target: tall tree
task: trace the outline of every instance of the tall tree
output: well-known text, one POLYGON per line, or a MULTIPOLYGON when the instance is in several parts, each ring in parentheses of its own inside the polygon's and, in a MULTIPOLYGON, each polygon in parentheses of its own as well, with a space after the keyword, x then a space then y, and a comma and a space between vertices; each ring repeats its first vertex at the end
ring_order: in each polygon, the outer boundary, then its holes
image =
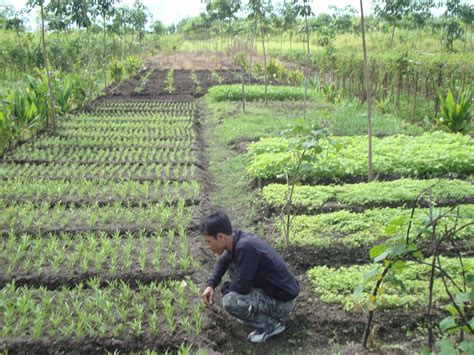
POLYGON ((268 20, 267 14, 270 14, 272 11, 272 5, 270 0, 249 0, 247 5, 250 12, 250 16, 249 17, 255 21, 255 24, 259 26, 262 43, 263 54, 264 60, 264 71, 265 93, 265 103, 268 104, 268 99, 267 94, 268 86, 267 63, 266 53, 265 46, 265 35, 268 29, 268 20))
POLYGON ((54 88, 52 81, 51 74, 49 68, 49 64, 47 52, 47 48, 45 38, 45 10, 45 0, 28 0, 27 5, 28 9, 33 9, 39 7, 40 12, 41 26, 41 44, 43 55, 44 65, 46 72, 47 76, 49 93, 50 99, 50 113, 51 123, 53 131, 56 129, 56 111, 55 107, 56 105, 55 101, 54 88))
POLYGON ((309 32, 310 32, 308 24, 308 18, 314 14, 310 5, 311 0, 294 0, 294 5, 297 11, 298 15, 304 18, 307 49, 307 61, 305 71, 305 76, 304 99, 304 113, 306 116, 307 99, 308 77, 308 71, 310 56, 310 47, 309 32))
POLYGON ((103 53, 104 59, 104 85, 107 86, 107 71, 108 73, 107 66, 108 61, 107 58, 107 19, 113 15, 114 9, 114 4, 119 2, 121 0, 97 0, 97 10, 102 18, 103 28, 103 41, 104 55, 103 53))
POLYGON ((88 105, 90 108, 92 101, 92 84, 91 61, 90 31, 93 21, 98 13, 97 4, 95 0, 71 0, 70 14, 73 22, 80 28, 86 28, 87 44, 87 63, 88 85, 88 105))

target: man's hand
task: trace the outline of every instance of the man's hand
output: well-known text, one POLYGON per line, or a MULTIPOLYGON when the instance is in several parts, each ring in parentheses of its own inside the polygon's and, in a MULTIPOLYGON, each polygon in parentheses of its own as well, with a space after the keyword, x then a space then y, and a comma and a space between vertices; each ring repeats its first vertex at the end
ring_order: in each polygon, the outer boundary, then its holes
POLYGON ((202 294, 202 300, 203 300, 205 304, 209 306, 213 304, 213 302, 214 288, 213 288, 209 286, 208 285, 202 294))

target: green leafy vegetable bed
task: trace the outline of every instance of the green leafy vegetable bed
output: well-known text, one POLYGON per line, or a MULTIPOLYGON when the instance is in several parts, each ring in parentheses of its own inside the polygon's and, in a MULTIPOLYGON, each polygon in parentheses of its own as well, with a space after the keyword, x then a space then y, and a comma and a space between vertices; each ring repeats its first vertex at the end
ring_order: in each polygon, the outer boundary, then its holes
MULTIPOLYGON (((401 135, 391 136, 384 138, 373 138, 373 174, 407 176, 437 176, 448 173, 474 174, 474 143, 469 136, 439 132, 434 132, 415 137, 401 135)), ((363 136, 351 136, 349 137, 334 137, 333 140, 344 147, 338 152, 333 149, 329 149, 329 156, 305 175, 304 180, 312 182, 323 179, 336 181, 340 179, 357 178, 364 178, 367 174, 367 138, 363 136)), ((265 138, 249 146, 249 163, 246 171, 255 179, 283 179, 285 172, 296 164, 288 150, 288 141, 283 138, 265 138)))
MULTIPOLYGON (((304 88, 300 87, 284 86, 273 86, 269 85, 267 89, 267 94, 268 100, 276 101, 291 100, 304 100, 304 88)), ((241 100, 242 96, 242 90, 241 85, 235 84, 237 85, 220 85, 209 88, 208 96, 215 101, 224 101, 228 100, 235 101, 241 100)), ((259 101, 265 99, 265 89, 264 85, 251 85, 245 87, 245 99, 248 101, 259 101)), ((317 92, 314 90, 308 90, 308 97, 313 99, 317 96, 317 92)))
MULTIPOLYGON (((299 211, 304 210, 308 212, 319 210, 326 203, 333 202, 331 208, 339 207, 343 208, 351 206, 362 206, 366 207, 387 205, 391 206, 414 202, 417 196, 424 190, 432 186, 433 199, 437 201, 446 199, 457 200, 470 199, 474 198, 474 186, 471 181, 439 179, 421 180, 405 179, 390 181, 379 181, 368 183, 349 184, 326 186, 296 186, 293 195, 293 206, 299 211)), ((262 189, 262 195, 265 203, 271 207, 279 210, 285 205, 288 188, 286 184, 269 184, 262 189)), ((423 194, 422 199, 430 198, 427 194, 423 194)))
MULTIPOLYGON (((323 302, 341 304, 345 310, 350 311, 363 310, 367 308, 370 302, 369 295, 374 286, 374 282, 368 283, 359 298, 352 297, 353 292, 364 280, 364 274, 372 269, 375 265, 364 265, 336 268, 332 268, 325 266, 316 267, 309 270, 308 275, 313 285, 314 290, 323 302)), ((406 292, 390 284, 383 284, 381 293, 375 301, 380 308, 401 308, 412 309, 417 306, 425 306, 428 301, 428 294, 429 266, 421 264, 416 264, 409 262, 406 268, 397 276, 406 287, 406 292)), ((462 269, 458 259, 441 258, 442 267, 451 275, 456 275, 455 280, 458 285, 462 285, 461 273, 462 269)), ((439 308, 447 298, 444 286, 440 279, 435 279, 433 291, 435 306, 439 308)), ((463 260, 464 266, 464 271, 474 272, 474 258, 467 258, 463 260)))
MULTIPOLYGON (((357 248, 370 246, 377 242, 385 240, 394 235, 405 235, 408 226, 411 210, 400 208, 385 208, 381 209, 370 209, 360 213, 356 213, 345 210, 313 216, 302 215, 293 217, 292 226, 290 232, 290 242, 299 245, 322 247, 330 247, 339 244, 341 244, 349 248, 357 248), (394 230, 390 228, 390 222, 395 219, 403 217, 407 217, 405 222, 394 230)), ((460 214, 465 220, 474 219, 474 205, 462 205, 460 208, 460 214)), ((472 244, 472 238, 474 235, 474 226, 471 225, 459 232, 458 237, 468 239, 472 244)), ((416 209, 414 217, 416 223, 422 223, 427 215, 428 209, 416 209)), ((454 218, 447 218, 447 222, 440 223, 439 228, 444 228, 442 223, 446 223, 450 226, 455 223, 454 218)), ((283 232, 281 223, 276 226, 283 232)))

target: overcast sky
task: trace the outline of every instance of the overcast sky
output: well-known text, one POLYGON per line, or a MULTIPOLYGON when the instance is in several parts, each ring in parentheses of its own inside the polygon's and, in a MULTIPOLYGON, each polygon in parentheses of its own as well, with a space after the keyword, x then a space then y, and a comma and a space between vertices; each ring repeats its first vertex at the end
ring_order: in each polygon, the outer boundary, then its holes
MULTIPOLYGON (((205 10, 205 6, 201 2, 201 0, 142 0, 143 4, 149 9, 153 16, 154 20, 158 19, 159 20, 167 25, 178 22, 185 17, 197 16, 201 12, 205 10)), ((344 7, 349 4, 353 5, 357 9, 359 9, 359 0, 350 0, 324 1, 315 0, 311 4, 315 13, 327 12, 329 5, 333 4, 339 7, 344 7)), ((0 0, 0 5, 11 4, 18 10, 24 7, 26 3, 26 0, 0 0)), ((119 5, 133 6, 134 0, 122 0, 119 5)), ((371 0, 364 0, 364 7, 367 7, 367 11, 369 11, 371 0)), ((281 0, 273 0, 273 4, 281 3, 281 0)))
MULTIPOLYGON (((179 22, 182 18, 195 16, 204 10, 204 6, 201 2, 201 0, 142 0, 145 6, 149 9, 153 16, 153 20, 159 20, 167 25, 179 22)), ((329 5, 334 5, 340 8, 350 4, 359 11, 359 0, 338 0, 326 1, 314 0, 311 5, 316 15, 323 12, 328 12, 329 5)), ((26 4, 26 0, 0 0, 0 5, 5 4, 10 4, 19 9, 23 8, 26 4)), ((372 0, 363 0, 365 13, 370 13, 370 9, 372 0)), ((134 0, 122 0, 120 4, 132 7, 134 0)), ((283 0, 272 0, 274 4, 281 3, 283 0)), ((468 4, 474 4, 474 0, 468 0, 468 4)), ((241 1, 246 4, 246 0, 241 1)))

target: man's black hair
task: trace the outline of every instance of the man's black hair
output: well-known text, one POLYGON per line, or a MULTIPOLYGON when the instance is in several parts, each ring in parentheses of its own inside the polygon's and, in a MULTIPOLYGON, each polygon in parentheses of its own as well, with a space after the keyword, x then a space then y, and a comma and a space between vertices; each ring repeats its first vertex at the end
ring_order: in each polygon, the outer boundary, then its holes
POLYGON ((210 236, 217 237, 217 233, 223 233, 230 236, 233 232, 232 226, 229 218, 223 211, 217 211, 207 216, 205 220, 200 223, 199 230, 202 235, 206 234, 210 236))

